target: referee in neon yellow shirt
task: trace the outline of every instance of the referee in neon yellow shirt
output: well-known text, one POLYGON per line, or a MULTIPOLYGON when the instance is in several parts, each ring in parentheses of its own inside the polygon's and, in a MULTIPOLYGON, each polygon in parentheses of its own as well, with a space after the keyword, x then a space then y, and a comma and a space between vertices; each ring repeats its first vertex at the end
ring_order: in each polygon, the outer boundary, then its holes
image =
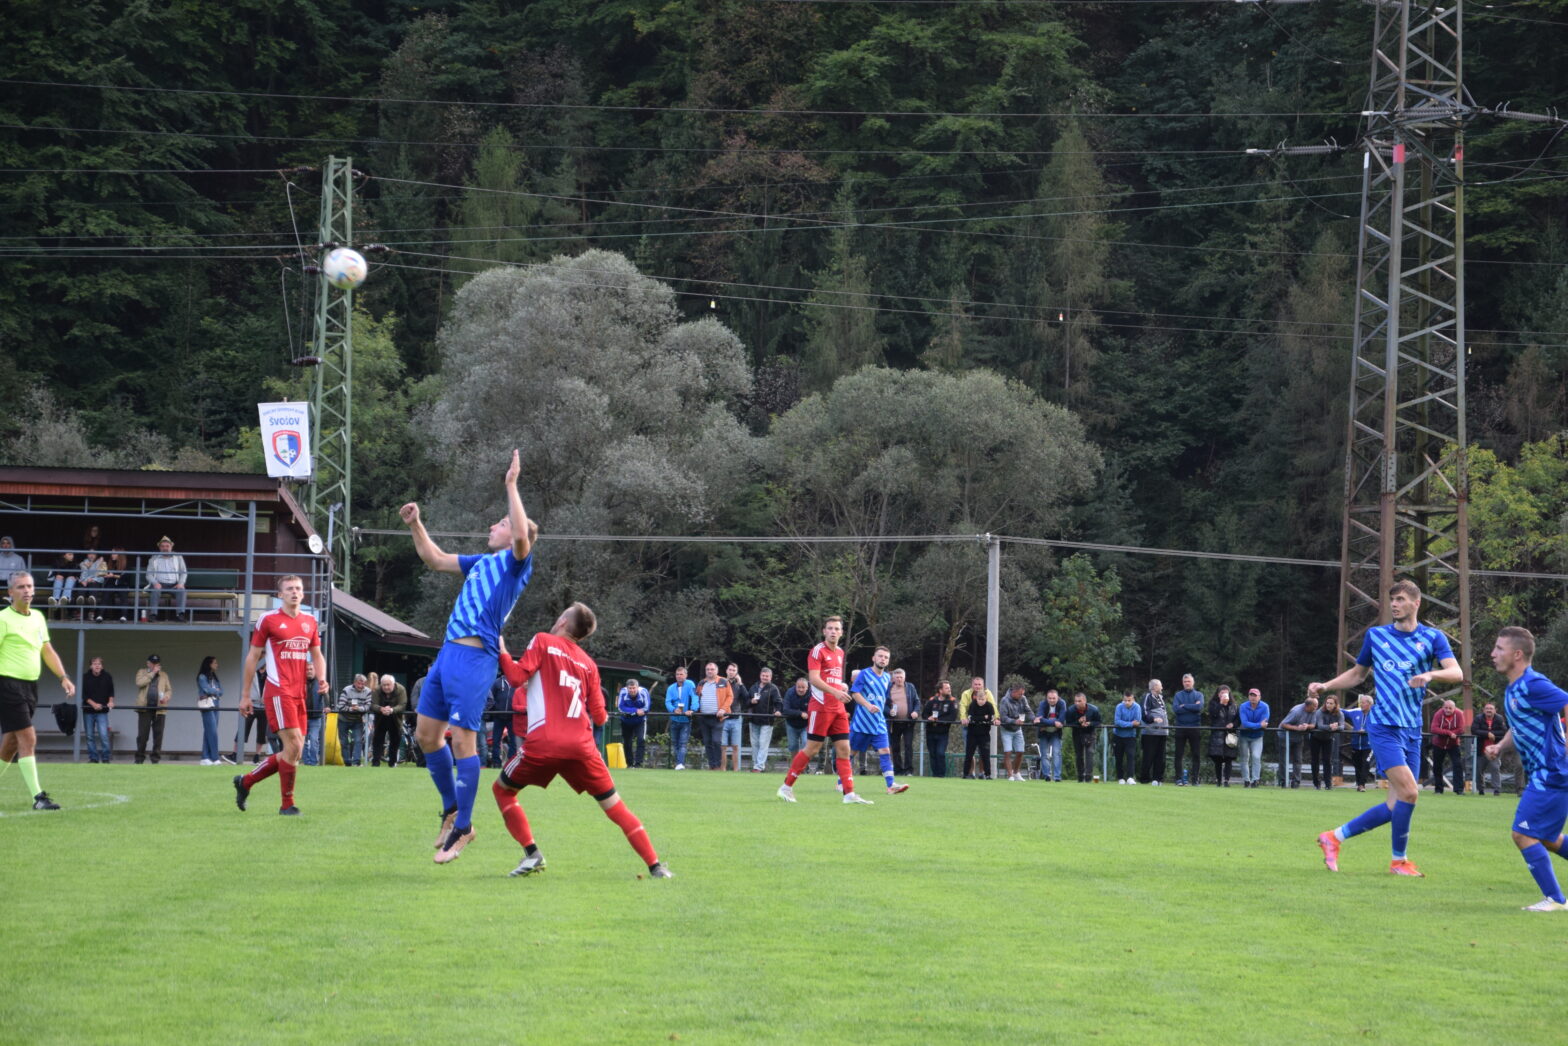
POLYGON ((51 643, 44 615, 30 610, 36 584, 30 572, 21 571, 10 574, 9 587, 12 604, 0 611, 0 733, 0 763, 17 762, 33 798, 33 810, 57 810, 61 808, 40 788, 35 755, 36 733, 32 724, 38 701, 37 684, 44 659, 58 677, 67 697, 75 697, 75 688, 51 643))

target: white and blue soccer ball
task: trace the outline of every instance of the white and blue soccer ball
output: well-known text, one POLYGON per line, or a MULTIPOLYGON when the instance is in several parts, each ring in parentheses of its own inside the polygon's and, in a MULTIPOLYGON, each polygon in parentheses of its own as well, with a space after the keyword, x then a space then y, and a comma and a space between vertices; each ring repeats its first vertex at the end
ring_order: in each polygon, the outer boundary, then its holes
POLYGON ((360 286, 368 276, 368 265, 364 257, 358 252, 349 248, 337 248, 328 253, 322 264, 322 270, 328 282, 333 286, 341 290, 353 290, 360 286))

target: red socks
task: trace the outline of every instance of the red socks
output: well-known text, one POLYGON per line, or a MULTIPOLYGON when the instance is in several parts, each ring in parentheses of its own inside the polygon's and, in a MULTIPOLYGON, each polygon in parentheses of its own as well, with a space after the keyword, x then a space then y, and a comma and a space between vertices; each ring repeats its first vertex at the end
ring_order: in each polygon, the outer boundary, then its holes
POLYGON ((246 788, 254 788, 256 784, 277 772, 281 761, 277 758, 276 754, 269 754, 267 758, 251 771, 244 775, 242 781, 246 788))
POLYGON ((525 848, 534 844, 534 839, 528 822, 524 812, 517 800, 517 793, 505 787, 499 779, 492 784, 492 791, 509 832, 516 841, 525 848))
POLYGON ((616 805, 605 811, 606 815, 623 830, 633 848, 649 867, 658 863, 658 857, 641 822, 629 809, 623 801, 618 801, 616 805))
POLYGON ((845 795, 850 794, 855 789, 851 769, 851 763, 849 759, 840 758, 835 760, 835 767, 845 795))
POLYGON ((294 805, 294 791, 297 766, 277 759, 277 772, 280 781, 281 807, 285 809, 294 805))
POLYGON ((810 760, 803 748, 795 754, 784 781, 786 785, 792 786, 798 778, 806 769, 810 760))

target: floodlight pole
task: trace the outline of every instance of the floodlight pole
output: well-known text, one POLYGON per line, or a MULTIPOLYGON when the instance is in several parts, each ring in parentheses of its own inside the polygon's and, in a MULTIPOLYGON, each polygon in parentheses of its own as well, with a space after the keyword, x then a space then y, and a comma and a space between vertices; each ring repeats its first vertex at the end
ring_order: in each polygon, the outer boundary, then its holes
POLYGON ((319 284, 314 332, 314 354, 319 361, 312 398, 312 453, 314 473, 306 506, 315 527, 321 531, 329 506, 342 502, 342 516, 328 550, 333 566, 332 580, 346 590, 350 580, 352 528, 350 522, 352 479, 352 335, 353 291, 336 289, 328 280, 321 261, 332 249, 353 244, 353 170, 350 158, 329 157, 323 171, 319 234, 319 284))

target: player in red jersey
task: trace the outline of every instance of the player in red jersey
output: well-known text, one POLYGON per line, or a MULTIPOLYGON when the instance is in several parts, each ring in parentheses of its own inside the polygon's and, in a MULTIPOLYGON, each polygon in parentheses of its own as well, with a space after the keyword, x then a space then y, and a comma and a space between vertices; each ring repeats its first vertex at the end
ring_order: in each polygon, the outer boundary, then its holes
MULTIPOLYGON (((236 805, 243 812, 252 787, 276 772, 280 780, 281 802, 280 815, 297 815, 301 812, 294 804, 295 773, 302 756, 304 731, 306 724, 307 665, 314 664, 317 690, 324 694, 328 692, 327 667, 321 649, 318 623, 314 617, 299 611, 305 593, 302 579, 295 574, 279 578, 278 594, 283 606, 261 618, 255 630, 240 679, 253 679, 259 662, 265 656, 266 674, 262 700, 270 729, 278 735, 283 750, 269 756, 248 773, 233 777, 236 805)), ((251 715, 252 703, 248 691, 239 704, 240 715, 251 715)))
POLYGON ((844 804, 872 805, 871 801, 855 794, 851 770, 849 740, 850 726, 847 706, 852 700, 844 684, 844 650, 838 645, 843 633, 842 618, 833 616, 826 619, 822 632, 824 640, 811 650, 807 658, 808 677, 812 690, 812 698, 808 705, 807 742, 796 755, 777 794, 782 799, 794 803, 793 785, 823 746, 824 741, 830 740, 834 743, 835 762, 844 804))
POLYGON ((523 655, 515 660, 503 649, 500 657, 503 674, 514 688, 526 688, 526 730, 521 751, 505 765, 492 790, 510 834, 525 848, 525 856, 511 876, 525 876, 546 867, 518 798, 518 791, 525 786, 547 787, 558 775, 577 792, 592 794, 609 818, 619 826, 654 878, 673 878, 673 874, 660 862, 641 823, 618 796, 614 783, 594 743, 592 727, 604 724, 607 715, 596 664, 578 645, 597 628, 594 613, 582 603, 574 603, 561 614, 548 633, 536 633, 523 655))

